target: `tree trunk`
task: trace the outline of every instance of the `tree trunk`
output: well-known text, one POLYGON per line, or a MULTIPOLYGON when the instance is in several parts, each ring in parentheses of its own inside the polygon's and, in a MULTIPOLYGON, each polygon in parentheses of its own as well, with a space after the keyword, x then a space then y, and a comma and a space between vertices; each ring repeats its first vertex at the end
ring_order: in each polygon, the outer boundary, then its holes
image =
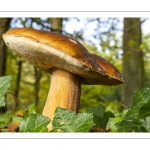
POLYGON ((35 95, 34 93, 35 97, 35 105, 38 106, 39 102, 39 98, 38 94, 39 92, 39 88, 40 80, 42 76, 42 71, 35 67, 34 66, 35 78, 35 85, 34 83, 35 89, 35 95))
POLYGON ((122 93, 122 99, 124 103, 128 108, 132 106, 134 94, 137 89, 142 87, 144 84, 143 78, 144 74, 143 59, 143 53, 141 49, 140 50, 141 38, 141 23, 140 18, 125 18, 124 21, 123 43, 123 52, 124 50, 123 57, 123 73, 124 81, 122 93))
MULTIPOLYGON (((3 34, 9 29, 11 18, 0 18, 0 77, 3 76, 5 76, 6 68, 6 63, 7 51, 7 47, 5 43, 4 42, 3 37, 2 39, 2 34, 3 34)), ((6 105, 5 107, 0 108, 0 112, 3 113, 7 112, 6 111, 6 107, 7 109, 6 105)))
POLYGON ((6 71, 6 58, 7 52, 6 54, 7 50, 7 47, 5 43, 4 42, 3 37, 2 39, 2 34, 4 34, 9 28, 10 23, 11 19, 12 18, 0 18, 0 76, 4 76, 6 71))
POLYGON ((62 32, 62 23, 63 19, 61 18, 50 18, 51 30, 52 31, 54 31, 60 33, 62 32))
POLYGON ((21 76, 22 67, 22 63, 21 59, 18 63, 18 71, 17 76, 16 87, 14 96, 16 97, 15 99, 15 103, 16 109, 19 105, 19 101, 18 103, 19 95, 20 84, 21 76))

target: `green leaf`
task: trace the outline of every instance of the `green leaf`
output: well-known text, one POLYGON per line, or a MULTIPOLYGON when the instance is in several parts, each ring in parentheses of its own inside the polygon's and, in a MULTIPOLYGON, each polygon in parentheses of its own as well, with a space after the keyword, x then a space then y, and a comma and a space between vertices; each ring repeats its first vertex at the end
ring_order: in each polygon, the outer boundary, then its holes
POLYGON ((135 93, 134 97, 133 104, 129 111, 126 113, 125 118, 126 119, 134 118, 138 116, 140 111, 143 106, 150 102, 150 89, 148 88, 141 88, 143 89, 138 89, 135 93))
POLYGON ((144 119, 148 116, 150 116, 150 110, 149 112, 150 108, 150 102, 149 102, 143 106, 140 110, 138 116, 138 118, 144 119))
POLYGON ((147 128, 144 128, 146 127, 142 124, 144 123, 139 120, 135 120, 133 119, 131 120, 122 120, 118 125, 117 123, 118 131, 119 132, 132 132, 130 131, 139 132, 148 132, 147 128))
POLYGON ((123 110, 122 112, 115 114, 115 118, 110 118, 108 123, 107 126, 110 130, 112 132, 116 132, 117 130, 116 124, 117 122, 121 122, 123 120, 124 116, 127 112, 129 110, 124 109, 126 110, 123 110))
POLYGON ((109 118, 115 118, 114 114, 113 113, 109 111, 105 112, 105 107, 104 106, 100 104, 101 105, 96 106, 98 107, 88 108, 87 110, 88 112, 92 112, 93 114, 93 120, 95 124, 95 127, 100 127, 100 128, 105 130, 108 122, 109 120, 109 118))
POLYGON ((12 122, 22 122, 20 121, 24 118, 16 116, 12 116, 12 122))
POLYGON ((0 113, 0 128, 3 126, 7 125, 10 121, 13 115, 11 112, 7 112, 1 115, 0 113))
POLYGON ((8 89, 9 89, 12 78, 12 76, 3 76, 5 77, 0 77, 0 108, 5 106, 5 97, 4 97, 8 89))
POLYGON ((88 107, 87 112, 91 112, 96 116, 102 118, 103 118, 105 111, 105 107, 102 105, 100 104, 96 107, 89 108, 88 107))
POLYGON ((19 127, 19 131, 22 132, 48 132, 48 130, 46 126, 50 123, 50 119, 46 117, 36 114, 32 114, 32 113, 30 114, 22 120, 19 127))
POLYGON ((147 116, 145 120, 142 121, 146 124, 145 125, 149 132, 150 132, 150 116, 148 116, 148 118, 147 116))
MULTIPOLYGON (((142 115, 139 113, 143 112, 143 108, 147 108, 147 106, 146 105, 150 103, 150 89, 148 88, 141 88, 143 89, 139 89, 135 92, 133 104, 132 106, 128 111, 121 122, 116 123, 116 125, 118 129, 118 131, 124 131, 129 132, 130 130, 134 130, 136 132, 148 132, 149 125, 149 121, 148 117, 146 121, 146 114, 142 115), (139 118, 143 118, 143 120, 141 119, 139 118)), ((147 115, 149 115, 148 112, 147 115)))
POLYGON ((32 105, 29 105, 27 109, 28 113, 29 114, 34 113, 32 114, 36 114, 35 108, 35 104, 30 104, 32 105))
POLYGON ((93 114, 91 113, 78 113, 78 114, 72 111, 64 109, 64 108, 57 107, 56 112, 55 110, 55 115, 52 123, 53 127, 53 133, 55 130, 55 132, 59 130, 63 131, 64 132, 87 132, 94 126, 93 119, 93 114))

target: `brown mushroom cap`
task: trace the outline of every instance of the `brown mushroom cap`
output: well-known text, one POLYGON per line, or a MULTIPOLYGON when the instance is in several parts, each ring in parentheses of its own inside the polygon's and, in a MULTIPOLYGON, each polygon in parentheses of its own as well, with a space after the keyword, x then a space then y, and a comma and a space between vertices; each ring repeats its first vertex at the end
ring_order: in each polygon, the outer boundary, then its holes
POLYGON ((93 80, 88 79, 86 80, 85 78, 83 82, 90 85, 96 85, 100 84, 103 85, 107 85, 111 86, 120 84, 124 82, 121 74, 117 68, 112 64, 103 58, 95 54, 91 54, 91 55, 98 65, 101 66, 102 70, 103 70, 104 76, 102 78, 96 79, 91 79, 93 80))
POLYGON ((117 68, 107 61, 97 55, 91 54, 85 49, 83 45, 73 38, 56 33, 37 30, 30 28, 16 28, 8 31, 3 35, 4 40, 7 46, 9 47, 23 57, 40 69, 51 73, 51 69, 54 67, 63 69, 78 75, 84 79, 80 82, 83 84, 94 84, 111 85, 115 85, 123 83, 123 80, 121 75, 117 68))

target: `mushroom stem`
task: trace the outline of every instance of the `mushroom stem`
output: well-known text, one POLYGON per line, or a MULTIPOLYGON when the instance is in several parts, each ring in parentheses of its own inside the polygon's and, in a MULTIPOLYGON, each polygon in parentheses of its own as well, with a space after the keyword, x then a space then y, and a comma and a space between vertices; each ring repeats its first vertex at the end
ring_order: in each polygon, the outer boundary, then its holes
MULTIPOLYGON (((63 108, 71 110, 75 112, 78 112, 79 108, 80 98, 80 94, 81 88, 80 79, 78 75, 70 73, 70 72, 57 68, 53 68, 52 71, 51 85, 50 88, 46 102, 46 103, 43 110, 43 116, 45 116, 51 119, 52 120, 54 116, 55 111, 58 106, 63 108)), ((51 123, 47 126, 50 131, 52 129, 52 125, 51 123)))

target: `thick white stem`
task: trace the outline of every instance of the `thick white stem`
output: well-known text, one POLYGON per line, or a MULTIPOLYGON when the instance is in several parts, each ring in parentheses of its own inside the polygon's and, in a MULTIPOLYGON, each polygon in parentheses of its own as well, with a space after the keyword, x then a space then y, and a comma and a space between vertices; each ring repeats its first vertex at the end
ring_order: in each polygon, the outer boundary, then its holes
MULTIPOLYGON (((49 117, 52 120, 54 116, 55 111, 58 106, 66 109, 71 110, 75 112, 78 112, 79 108, 80 98, 80 94, 81 88, 80 79, 78 75, 76 75, 64 70, 56 68, 53 68, 52 73, 51 84, 47 99, 43 111, 43 116, 49 117)), ((51 123, 48 125, 48 129, 50 130, 52 129, 52 125, 51 123)))

